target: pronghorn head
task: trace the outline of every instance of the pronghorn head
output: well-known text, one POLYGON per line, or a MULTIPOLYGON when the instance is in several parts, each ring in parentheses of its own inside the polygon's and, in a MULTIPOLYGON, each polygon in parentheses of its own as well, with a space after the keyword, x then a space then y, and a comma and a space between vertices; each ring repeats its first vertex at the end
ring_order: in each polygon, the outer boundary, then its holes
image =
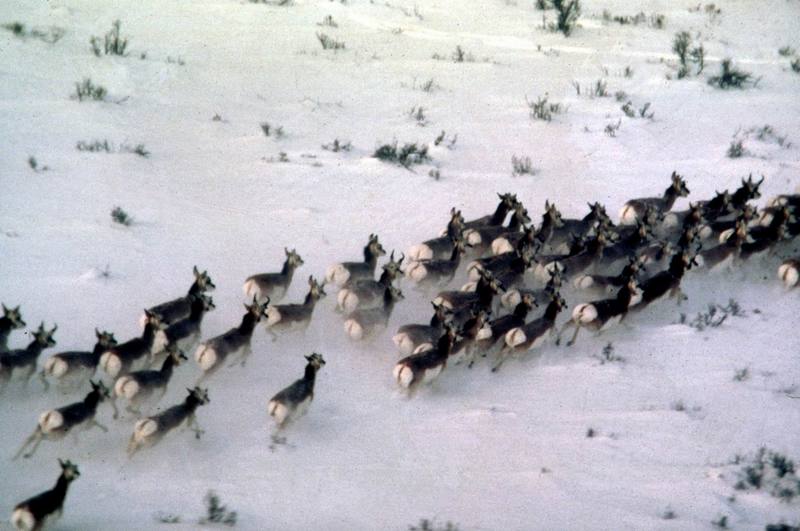
POLYGON ((372 258, 376 258, 380 256, 384 256, 386 252, 382 245, 380 243, 376 234, 370 234, 368 242, 364 249, 364 255, 366 261, 370 261, 372 258))
POLYGON ((549 294, 557 293, 562 285, 563 280, 561 268, 555 268, 547 269, 550 277, 546 285, 545 289, 549 294))
MULTIPOLYGON (((587 238, 585 235, 577 234, 570 232, 569 237, 569 250, 568 254, 573 255, 578 254, 586 248, 587 238)), ((596 226, 599 230, 600 225, 596 226)))
POLYGON ((311 353, 313 354, 305 356, 305 358, 308 362, 308 364, 312 366, 315 370, 319 370, 323 366, 326 364, 326 363, 321 354, 315 353, 311 353))
POLYGON ((309 286, 309 291, 308 296, 314 300, 319 300, 327 295, 324 289, 324 284, 319 284, 313 276, 309 276, 308 282, 309 286))
POLYGON ((397 261, 394 257, 394 249, 390 255, 390 261, 382 266, 382 269, 393 279, 400 275, 404 275, 404 271, 400 268, 405 257, 403 252, 400 257, 397 261))
POLYGON ((721 213, 726 213, 730 211, 731 203, 732 196, 727 189, 722 192, 715 191, 715 196, 711 199, 707 205, 707 208, 711 210, 717 211, 721 213))
POLYGON ((106 331, 100 331, 95 327, 95 332, 98 343, 103 347, 108 349, 115 346, 119 343, 115 338, 113 333, 106 331))
POLYGON ((186 361, 188 359, 184 352, 180 349, 178 347, 176 343, 169 343, 166 348, 168 355, 172 360, 174 366, 176 367, 180 365, 182 361, 186 361))
POLYGON ((675 194, 679 197, 685 197, 689 195, 690 191, 687 186, 685 181, 677 172, 673 171, 671 177, 671 188, 675 194))
POLYGON ((435 302, 431 302, 434 309, 434 313, 440 322, 446 322, 447 318, 453 315, 453 310, 442 304, 436 304, 435 302))
POLYGON ((546 200, 545 207, 545 212, 543 215, 543 225, 546 219, 549 224, 556 228, 562 227, 564 225, 560 211, 557 208, 554 203, 549 203, 549 200, 546 200))
POLYGON ((645 264, 647 259, 645 255, 643 254, 637 256, 631 256, 623 271, 624 275, 637 277, 640 272, 646 271, 645 264))
POLYGON ((529 292, 524 292, 522 296, 520 304, 524 304, 528 309, 531 309, 539 306, 534 295, 529 292))
MULTIPOLYGON (((513 215, 517 222, 520 226, 524 226, 532 222, 526 209, 521 202, 517 202, 514 206, 514 211, 513 215)), ((560 216, 559 219, 560 222, 560 216)))
POLYGON ((67 481, 71 481, 75 479, 80 476, 80 473, 77 466, 68 460, 63 462, 61 459, 57 459, 60 465, 62 470, 62 475, 67 481))
POLYGON ((208 388, 204 389, 197 386, 191 389, 187 388, 188 394, 187 401, 191 400, 195 402, 200 405, 208 404, 210 401, 208 394, 208 388))
POLYGON ((49 330, 50 331, 45 330, 44 323, 42 322, 34 334, 34 339, 37 343, 45 348, 54 346, 57 344, 53 338, 54 333, 57 329, 57 325, 54 325, 53 329, 49 330))
POLYGON ((705 220, 704 210, 703 209, 701 203, 691 203, 690 201, 689 208, 687 219, 695 224, 699 224, 705 220))
POLYGON ((449 322, 444 324, 442 336, 445 336, 450 343, 452 344, 459 340, 463 338, 460 332, 457 328, 455 324, 449 322))
POLYGON ((146 319, 146 326, 150 326, 156 331, 160 330, 164 330, 167 326, 167 324, 163 322, 158 314, 151 312, 145 308, 144 312, 146 319))
POLYGON ((90 384, 93 392, 97 394, 101 401, 105 399, 110 398, 111 394, 111 390, 103 384, 103 382, 99 380, 96 382, 90 380, 90 384))
POLYGON ((17 329, 24 328, 26 324, 21 315, 19 306, 12 308, 8 308, 3 304, 2 306, 3 316, 10 321, 13 329, 17 329))
POLYGON ((568 307, 566 301, 557 290, 552 292, 550 296, 550 304, 554 305, 558 312, 568 307))
POLYGON ((747 199, 748 200, 761 198, 761 194, 759 190, 760 185, 764 182, 764 176, 762 176, 761 180, 757 182, 753 181, 752 174, 750 174, 747 180, 742 179, 742 184, 741 189, 745 190, 747 199))
POLYGON ((491 290, 492 292, 497 293, 506 289, 502 282, 495 277, 491 272, 485 269, 481 269, 478 271, 480 276, 480 281, 484 282, 491 290))
POLYGON ((286 262, 288 266, 295 268, 302 266, 305 263, 295 249, 290 250, 285 247, 284 249, 286 257, 286 262))
POLYGON ((502 194, 497 193, 498 197, 500 200, 502 205, 506 208, 510 210, 515 206, 518 201, 515 194, 508 193, 502 194))
POLYGON ((245 304, 244 306, 248 313, 255 318, 255 322, 259 322, 262 317, 267 317, 267 310, 270 300, 268 296, 263 304, 258 302, 257 296, 254 296, 251 304, 245 304))
POLYGON ((590 211, 590 218, 599 221, 604 221, 610 224, 611 220, 606 211, 605 206, 598 202, 593 203, 587 203, 589 207, 590 211))
POLYGON ((195 265, 193 271, 195 278, 195 283, 197 290, 201 292, 206 291, 212 291, 216 288, 206 270, 201 273, 195 265))

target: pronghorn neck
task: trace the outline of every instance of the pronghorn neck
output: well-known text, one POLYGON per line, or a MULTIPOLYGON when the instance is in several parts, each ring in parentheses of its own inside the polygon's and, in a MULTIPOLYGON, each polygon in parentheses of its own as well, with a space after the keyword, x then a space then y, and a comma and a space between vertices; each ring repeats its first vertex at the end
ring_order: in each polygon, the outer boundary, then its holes
POLYGON ((239 332, 245 335, 250 336, 254 330, 257 320, 255 316, 250 312, 247 312, 243 317, 238 329, 239 332))
POLYGON ((204 290, 201 286, 199 281, 197 278, 190 287, 190 288, 187 295, 190 296, 196 296, 201 294, 204 290))
POLYGON ((390 273, 389 269, 384 269, 378 281, 378 283, 387 288, 392 283, 394 279, 394 274, 390 273))
POLYGON ((63 472, 59 477, 53 489, 50 491, 51 495, 50 499, 54 505, 51 509, 56 510, 62 507, 71 480, 66 477, 63 472))
POLYGON ((0 317, 0 335, 8 335, 14 327, 12 321, 8 317, 2 316, 4 317, 0 317))
POLYGON ((454 341, 454 336, 446 332, 438 339, 437 344, 437 351, 441 356, 446 358, 450 353, 452 349, 454 341))
POLYGON ((545 311, 544 318, 550 321, 555 321, 559 312, 561 311, 561 304, 556 300, 552 300, 548 305, 545 311))
POLYGON ((193 299, 190 311, 189 319, 192 321, 199 321, 202 317, 204 313, 205 309, 205 303, 202 298, 198 297, 193 299))
POLYGON ((168 355, 162 364, 159 372, 162 376, 166 377, 167 381, 171 376, 175 365, 175 360, 173 355, 168 355))
POLYGON ((476 292, 478 295, 478 303, 481 308, 490 308, 495 292, 493 288, 491 283, 482 280, 476 287, 476 292))
POLYGON ((515 212, 512 216, 507 227, 509 230, 513 230, 515 231, 519 229, 523 225, 523 221, 522 216, 515 212))
POLYGON ((687 266, 681 255, 677 255, 672 258, 669 266, 668 271, 673 277, 678 278, 682 278, 686 270, 687 266))
POLYGON ((458 244, 457 243, 454 247, 450 257, 450 262, 452 262, 458 265, 461 257, 462 251, 458 244))
POLYGON ((109 349, 109 345, 101 341, 97 341, 92 351, 92 355, 95 359, 99 361, 100 356, 109 349))
POLYGON ((489 224, 494 226, 502 224, 511 208, 505 200, 501 200, 497 207, 495 211, 492 215, 490 219, 489 224))
POLYGON ((670 185, 670 187, 666 189, 663 195, 663 198, 665 205, 664 211, 672 210, 671 209, 679 195, 674 185, 670 185))
POLYGON ((85 405, 93 411, 96 410, 97 406, 101 400, 101 391, 98 389, 93 389, 84 397, 83 404, 85 405))
POLYGON ((308 363, 305 368, 304 375, 303 379, 311 384, 312 388, 314 384, 316 375, 317 369, 312 363, 308 363))
POLYGON ((444 314, 438 311, 435 311, 429 323, 431 327, 442 327, 445 322, 445 318, 444 314))
POLYGON ((524 319, 528 314, 530 312, 531 308, 530 304, 523 300, 514 308, 513 315, 516 317, 524 319))
POLYGON ((313 290, 310 290, 305 297, 303 305, 313 307, 316 303, 318 299, 318 297, 314 295, 314 294, 313 290))
POLYGON ((152 347, 154 341, 156 336, 156 327, 149 322, 145 326, 142 337, 142 340, 148 345, 152 347))

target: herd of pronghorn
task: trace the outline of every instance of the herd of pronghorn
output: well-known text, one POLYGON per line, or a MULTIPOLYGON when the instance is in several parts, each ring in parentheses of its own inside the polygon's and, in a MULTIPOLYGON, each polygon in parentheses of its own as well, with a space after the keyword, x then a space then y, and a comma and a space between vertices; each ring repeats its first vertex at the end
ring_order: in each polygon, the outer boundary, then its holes
MULTIPOLYGON (((120 344, 110 332, 97 330, 93 351, 59 353, 48 358, 38 373, 46 389, 52 380, 63 390, 92 386, 84 400, 41 413, 35 431, 27 438, 15 457, 32 455, 42 440, 59 440, 68 433, 95 427, 108 431, 94 417, 100 403, 109 402, 117 419, 117 401, 125 401, 127 411, 138 416, 128 447, 129 455, 158 442, 168 432, 184 423, 199 438, 202 433, 194 416, 198 407, 209 402, 208 391, 200 385, 222 367, 246 363, 255 326, 262 321, 271 337, 292 329, 304 329, 310 324, 316 303, 326 295, 325 285, 337 285, 337 311, 344 316, 344 331, 354 341, 364 340, 386 327, 395 304, 404 297, 397 285, 402 277, 421 288, 446 287, 464 268, 467 282, 460 290, 440 291, 432 301, 433 315, 428 323, 400 325, 392 339, 403 358, 394 365, 393 377, 399 387, 411 394, 422 384, 433 381, 446 366, 462 362, 471 367, 478 356, 491 358, 494 372, 510 357, 537 348, 551 335, 558 345, 566 328, 573 329, 567 344, 573 344, 581 328, 600 330, 664 297, 682 297, 680 286, 685 273, 694 267, 716 269, 766 253, 789 252, 786 243, 800 233, 800 224, 792 214, 800 204, 800 194, 777 196, 759 211, 750 202, 760 197, 760 182, 747 177, 733 193, 719 192, 709 200, 691 203, 686 211, 672 211, 676 199, 690 194, 684 180, 674 172, 662 197, 632 199, 623 206, 616 226, 599 203, 589 204, 589 213, 581 219, 563 219, 554 204, 546 202, 541 222, 536 226, 515 194, 501 194, 495 213, 467 222, 455 208, 442 235, 414 246, 398 257, 392 252, 375 281, 379 258, 387 254, 376 235, 370 235, 361 261, 338 263, 327 269, 323 283, 309 276, 306 299, 300 304, 280 304, 303 260, 295 250, 288 250, 281 272, 252 275, 243 285, 248 302, 239 326, 199 343, 203 316, 215 306, 208 294, 215 287, 207 272, 194 269, 194 281, 186 296, 149 308, 142 316, 143 335, 120 344), (193 350, 201 375, 183 402, 150 416, 141 416, 142 407, 152 407, 164 394, 175 368, 188 359, 184 352, 193 350), (555 322, 567 305, 563 293, 597 299, 574 306, 570 317, 559 329, 555 322), (98 368, 114 381, 112 386, 91 379, 98 368)), ((55 345, 54 332, 41 324, 26 349, 8 350, 9 333, 26 326, 19 309, 4 307, 0 325, 0 391, 20 372, 26 384, 36 372, 40 352, 55 345)), ((268 412, 279 429, 301 416, 313 399, 315 375, 326 362, 319 353, 308 354, 304 376, 269 400, 268 412)), ((62 472, 54 488, 17 505, 11 519, 17 529, 39 529, 48 517, 60 512, 69 483, 79 475, 76 464, 60 461, 62 472)), ((786 258, 777 273, 788 289, 800 282, 800 258, 786 258)))

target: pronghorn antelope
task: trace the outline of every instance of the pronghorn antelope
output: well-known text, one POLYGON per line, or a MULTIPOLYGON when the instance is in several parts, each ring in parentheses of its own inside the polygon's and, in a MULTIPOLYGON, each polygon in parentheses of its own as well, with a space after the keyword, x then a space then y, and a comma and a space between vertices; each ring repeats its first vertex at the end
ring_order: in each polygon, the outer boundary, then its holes
POLYGON ((794 194, 781 194, 769 200, 768 207, 788 206, 792 206, 796 209, 800 208, 800 193, 796 193, 794 194))
POLYGON ((681 281, 686 271, 696 264, 694 253, 686 249, 682 249, 672 256, 668 269, 660 272, 640 284, 641 296, 640 302, 630 306, 630 310, 641 310, 653 302, 660 299, 669 293, 669 297, 676 297, 679 304, 682 296, 680 288, 681 281))
POLYGON ((450 212, 451 217, 449 221, 444 235, 424 242, 411 247, 406 254, 411 261, 416 261, 436 259, 444 259, 451 254, 452 250, 453 242, 461 238, 464 226, 464 220, 460 212, 453 207, 450 212))
POLYGON ((506 290, 500 281, 496 279, 492 273, 487 271, 481 271, 479 280, 474 291, 444 291, 439 293, 434 300, 434 304, 442 305, 453 311, 468 308, 476 304, 482 308, 491 309, 494 296, 499 292, 506 290))
POLYGON ((108 349, 100 356, 100 366, 108 375, 114 378, 131 371, 135 363, 145 358, 149 364, 158 331, 163 330, 165 326, 157 315, 146 310, 147 321, 141 337, 137 337, 108 349))
POLYGON ((756 182, 752 179, 752 173, 747 180, 743 179, 741 186, 731 195, 730 204, 732 210, 737 211, 743 209, 747 202, 762 197, 759 189, 764 180, 763 175, 760 181, 756 182))
POLYGON ((729 265, 739 257, 742 246, 748 239, 748 229, 746 221, 739 219, 736 223, 735 229, 726 235, 726 239, 718 245, 710 249, 704 250, 697 255, 697 261, 698 265, 709 270, 719 270, 729 265))
POLYGON ((610 289, 619 288, 625 285, 630 277, 637 275, 638 278, 639 273, 645 271, 646 256, 639 254, 630 256, 628 263, 623 268, 619 274, 615 275, 580 275, 574 279, 573 284, 576 290, 598 293, 607 293, 610 289))
POLYGON ((256 325, 262 318, 267 316, 267 309, 270 302, 268 298, 262 305, 255 297, 250 305, 244 305, 246 311, 239 326, 213 338, 202 342, 195 351, 194 357, 203 372, 200 381, 208 377, 219 369, 227 358, 233 355, 241 355, 241 365, 246 364, 246 359, 249 355, 251 338, 256 325))
POLYGON ((715 195, 711 200, 705 201, 701 201, 697 204, 702 208, 702 215, 705 220, 712 221, 720 217, 731 213, 732 209, 731 200, 732 202, 732 196, 727 189, 722 192, 715 191, 715 195))
POLYGON ((243 286, 243 290, 247 298, 256 297, 260 300, 268 298, 274 302, 278 302, 283 299, 291 284, 294 272, 305 263, 295 249, 290 250, 284 248, 286 257, 280 273, 265 273, 253 275, 247 278, 243 286))
POLYGON ((560 212, 557 208, 555 204, 546 200, 545 207, 545 211, 542 217, 542 221, 537 232, 536 236, 542 246, 549 245, 556 231, 564 226, 563 218, 560 212))
POLYGON ((596 201, 595 203, 588 203, 590 211, 583 219, 560 219, 560 223, 557 227, 553 225, 551 229, 544 227, 548 230, 552 230, 552 234, 548 241, 549 247, 557 252, 566 252, 570 243, 570 239, 573 235, 582 236, 592 236, 596 227, 601 226, 608 228, 612 227, 612 222, 606 211, 605 207, 596 201))
POLYGON ((519 327, 509 330, 505 335, 504 339, 505 345, 498 355, 491 372, 497 372, 510 354, 532 350, 539 347, 544 341, 545 337, 548 333, 552 334, 555 329, 555 323, 558 315, 566 306, 566 302, 556 290, 551 294, 549 303, 546 308, 543 316, 519 327))
POLYGON ((631 232, 627 235, 616 242, 604 247, 601 251, 602 257, 600 261, 601 265, 609 265, 621 260, 626 259, 636 254, 639 250, 650 242, 652 235, 652 226, 644 219, 637 219, 635 223, 636 225, 636 230, 631 232))
POLYGON ((498 226, 503 224, 507 215, 515 206, 518 202, 515 194, 505 193, 507 194, 497 194, 500 200, 499 204, 493 214, 469 221, 464 223, 464 228, 473 228, 485 226, 498 226))
POLYGON ((39 531, 59 518, 63 511, 63 505, 70 483, 80 476, 77 465, 70 462, 58 459, 62 471, 55 486, 51 489, 24 501, 16 505, 12 514, 11 523, 17 531, 39 531))
POLYGON ((423 344, 431 344, 437 340, 444 328, 444 323, 453 312, 443 305, 432 303, 434 309, 434 313, 428 325, 418 324, 407 324, 400 327, 392 338, 400 353, 407 355, 411 354, 416 348, 423 344))
POLYGON ((184 402, 171 407, 156 415, 138 420, 134 426, 134 430, 128 445, 127 452, 130 458, 141 448, 150 447, 158 443, 166 434, 186 421, 186 425, 195 433, 195 436, 198 440, 205 431, 200 429, 196 419, 196 409, 200 406, 209 403, 208 390, 198 387, 191 389, 186 388, 189 393, 184 402))
POLYGON ((405 274, 401 267, 405 257, 403 253, 397 261, 394 257, 394 251, 392 251, 389 262, 382 266, 382 273, 378 281, 367 279, 360 280, 350 284, 339 291, 337 295, 337 310, 347 313, 354 311, 358 308, 370 308, 380 304, 386 287, 394 282, 399 276, 405 274))
POLYGON ((3 317, 0 317, 0 353, 8 351, 7 342, 10 333, 14 330, 24 328, 26 324, 21 315, 19 307, 13 308, 7 308, 3 303, 2 307, 3 317))
POLYGON ((532 296, 537 306, 541 304, 547 304, 550 300, 552 293, 556 292, 562 287, 563 277, 560 270, 554 269, 549 273, 550 277, 545 287, 540 289, 520 288, 513 288, 508 290, 502 295, 500 300, 502 307, 508 310, 513 310, 522 300, 522 296, 525 294, 532 296))
POLYGON ((542 283, 548 282, 554 272, 561 274, 565 273, 562 261, 570 257, 578 255, 585 252, 592 236, 581 236, 572 234, 570 246, 564 254, 537 254, 535 258, 536 264, 533 268, 533 275, 535 279, 542 283))
MULTIPOLYGON (((91 390, 82 401, 76 402, 60 408, 46 411, 40 414, 37 426, 33 433, 27 438, 22 446, 14 457, 16 459, 32 444, 30 450, 22 456, 28 458, 34 454, 42 440, 48 440, 55 441, 63 439, 68 433, 72 433, 77 437, 78 431, 85 431, 97 426, 104 432, 108 431, 106 427, 96 421, 97 408, 99 404, 110 397, 110 390, 100 381, 96 382, 90 381, 91 390)), ((114 407, 115 416, 116 418, 116 408, 114 407)))
POLYGON ((46 360, 40 376, 46 390, 49 388, 48 376, 55 378, 59 383, 63 390, 65 390, 66 382, 70 381, 74 384, 80 384, 87 378, 94 376, 102 354, 118 344, 112 333, 95 329, 97 341, 91 352, 76 351, 64 352, 53 355, 46 360))
MULTIPOLYGON (((193 271, 195 279, 186 296, 181 297, 158 305, 151 308, 147 311, 159 317, 160 321, 166 324, 170 324, 186 317, 190 314, 192 303, 194 296, 204 293, 208 291, 212 291, 216 288, 206 270, 200 273, 195 265, 193 271)), ((146 311, 140 318, 140 326, 145 327, 148 318, 146 311)))
MULTIPOLYGON (((463 362, 466 360, 470 369, 473 365, 475 360, 475 354, 478 349, 476 343, 481 336, 488 333, 489 312, 485 309, 481 308, 475 308, 471 310, 470 317, 465 321, 458 333, 458 337, 451 350, 448 362, 455 365, 463 362)), ((420 353, 432 348, 435 341, 429 344, 422 345, 415 350, 414 353, 420 353)))
POLYGON ((446 260, 440 260, 434 259, 430 260, 413 262, 407 267, 406 276, 415 283, 419 285, 446 284, 453 279, 468 245, 463 239, 459 239, 453 243, 453 250, 451 256, 446 260))
POLYGON ((665 191, 662 197, 653 197, 632 199, 625 203, 620 212, 620 223, 630 225, 635 223, 637 219, 641 218, 645 213, 646 208, 650 206, 660 213, 665 213, 671 209, 678 197, 686 197, 690 192, 686 185, 686 183, 680 175, 673 171, 671 178, 671 184, 665 191))
MULTIPOLYGON (((513 230, 508 230, 508 228, 496 227, 497 230, 493 231, 497 234, 492 240, 490 244, 491 255, 501 255, 530 246, 538 249, 541 245, 536 237, 537 233, 534 224, 527 225, 532 222, 527 211, 520 202, 514 208, 514 212, 508 226, 511 226, 513 221, 517 220, 521 225, 513 230)), ((481 234, 481 238, 488 238, 492 236, 492 232, 486 232, 481 234)))
POLYGON ((571 346, 575 341, 581 328, 589 328, 596 331, 600 331, 623 319, 631 306, 637 304, 641 300, 642 294, 635 276, 630 276, 627 281, 619 290, 616 297, 580 304, 574 307, 571 320, 566 323, 558 335, 557 344, 560 343, 560 336, 569 325, 575 328, 574 334, 566 345, 571 346))
POLYGON ((368 242, 363 250, 364 258, 364 262, 345 262, 333 265, 327 269, 325 280, 326 283, 334 283, 340 287, 361 279, 369 279, 374 278, 374 272, 377 265, 378 258, 386 254, 384 249, 378 240, 378 236, 374 234, 370 234, 368 242))
POLYGON ((266 309, 266 320, 265 325, 274 341, 277 337, 273 331, 287 330, 294 328, 306 329, 310 323, 316 303, 326 295, 324 288, 324 284, 320 285, 313 276, 309 276, 308 283, 309 287, 309 291, 302 304, 291 304, 273 305, 266 309))
MULTIPOLYGON (((195 347, 201 336, 201 326, 204 315, 209 311, 215 309, 213 299, 203 294, 199 294, 193 298, 190 315, 186 318, 171 324, 165 329, 157 331, 155 342, 156 346, 153 350, 158 354, 167 350, 170 346, 174 346, 178 349, 184 351, 190 351, 195 347)), ((157 360, 162 356, 156 356, 157 360)))
POLYGON ((268 404, 268 413, 274 420, 278 429, 284 428, 291 422, 305 414, 314 397, 314 389, 316 374, 326 363, 320 354, 313 353, 309 356, 305 356, 307 362, 303 378, 297 380, 271 398, 268 404))
POLYGON ((504 338, 506 334, 509 330, 523 326, 529 313, 537 304, 534 296, 529 293, 522 294, 520 303, 515 307, 512 313, 492 320, 491 322, 478 333, 476 344, 477 349, 487 354, 491 352, 499 339, 504 338))
POLYGON ((514 207, 513 212, 509 221, 508 225, 490 226, 478 227, 464 230, 463 237, 469 245, 477 249, 480 255, 491 246, 494 241, 499 237, 508 234, 513 234, 518 232, 531 222, 527 209, 518 201, 514 207))
POLYGON ((736 230, 740 222, 749 227, 757 215, 757 209, 753 206, 746 203, 743 207, 734 211, 735 216, 713 222, 709 226, 712 234, 706 238, 716 238, 719 243, 725 243, 736 230))
MULTIPOLYGON (((605 229, 599 229, 597 233, 586 242, 585 247, 581 252, 563 258, 558 261, 558 265, 554 264, 544 264, 544 270, 549 272, 555 269, 559 269, 570 277, 573 277, 585 271, 592 265, 602 261, 604 257, 604 251, 608 250, 609 240, 614 236, 605 229)), ((538 277, 543 279, 543 274, 539 270, 538 277)), ((610 257, 609 261, 614 261, 610 257)))
POLYGON ((782 262, 778 269, 778 275, 786 288, 789 289, 797 286, 800 281, 800 258, 789 258, 782 262))
POLYGON ((128 401, 127 411, 137 415, 141 414, 139 406, 158 393, 155 402, 159 401, 166 392, 168 384, 172 376, 174 367, 179 366, 182 360, 188 360, 184 353, 173 343, 167 346, 167 356, 159 370, 145 370, 132 372, 118 378, 114 385, 114 392, 115 398, 121 398, 128 401))
POLYGON ((444 332, 438 340, 435 348, 406 357, 399 361, 393 369, 393 376, 398 385, 412 395, 421 383, 429 383, 437 377, 445 367, 454 345, 458 338, 455 326, 448 322, 444 328, 444 332))
POLYGON ((44 327, 44 323, 41 323, 38 329, 33 335, 33 341, 24 349, 11 350, 0 354, 0 393, 11 379, 15 370, 20 370, 24 371, 24 379, 26 386, 32 375, 36 372, 37 360, 43 350, 56 345, 53 335, 57 329, 56 324, 51 331, 46 331, 44 327))
POLYGON ((402 292, 394 286, 390 285, 385 288, 382 306, 374 308, 362 309, 357 310, 348 315, 344 323, 344 330, 351 339, 358 341, 370 336, 378 329, 386 326, 391 315, 394 306, 397 301, 404 298, 402 292))
POLYGON ((740 253, 740 258, 746 260, 754 255, 773 250, 776 245, 787 237, 787 232, 788 226, 796 221, 791 211, 794 207, 783 206, 774 209, 769 223, 765 226, 757 226, 750 229, 748 234, 752 241, 744 241, 741 246, 740 253))
POLYGON ((523 254, 527 250, 536 255, 542 244, 536 238, 535 226, 531 225, 518 234, 520 238, 514 238, 509 235, 506 237, 502 237, 495 241, 502 239, 508 242, 508 250, 498 248, 496 252, 492 255, 476 259, 470 262, 467 267, 468 276, 469 280, 477 280, 479 277, 479 269, 485 269, 494 273, 509 267, 512 262, 523 254))

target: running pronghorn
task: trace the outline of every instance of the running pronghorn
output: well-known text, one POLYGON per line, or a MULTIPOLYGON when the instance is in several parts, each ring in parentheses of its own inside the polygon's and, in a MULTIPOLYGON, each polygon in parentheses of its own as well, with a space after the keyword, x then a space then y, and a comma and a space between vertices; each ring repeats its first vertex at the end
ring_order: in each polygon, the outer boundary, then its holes
POLYGON ((303 377, 295 382, 272 397, 268 404, 268 413, 274 420, 279 430, 285 427, 305 414, 314 397, 314 389, 316 374, 326 364, 321 354, 313 353, 306 357, 307 363, 303 377))
POLYGON ((393 376, 398 385, 412 395, 421 384, 431 382, 438 377, 447 364, 447 360, 458 337, 454 324, 448 323, 444 326, 444 331, 439 339, 435 348, 406 357, 399 361, 394 367, 393 376))
POLYGON ((58 459, 61 469, 61 473, 55 486, 51 489, 24 501, 15 506, 11 519, 12 526, 19 531, 38 531, 55 522, 63 512, 63 506, 69 485, 80 475, 76 464, 58 459))
POLYGON ((256 297, 260 300, 268 298, 276 303, 282 300, 291 284, 293 276, 296 270, 305 263, 295 249, 284 248, 286 258, 280 273, 265 273, 253 275, 247 278, 243 286, 243 290, 248 299, 252 297, 256 297))
POLYGON ((445 259, 452 253, 453 243, 462 238, 464 226, 464 220, 460 211, 452 208, 450 214, 450 220, 443 235, 439 237, 431 239, 411 247, 406 254, 411 261, 418 261, 436 259, 445 259))
POLYGON ((151 361, 157 333, 166 327, 157 315, 146 310, 147 321, 141 337, 137 337, 108 349, 100 356, 100 366, 108 375, 114 378, 127 373, 133 370, 134 364, 146 358, 147 364, 151 361))
POLYGON ((678 197, 686 197, 690 192, 686 185, 686 183, 680 175, 673 171, 671 178, 671 184, 665 191, 662 197, 652 197, 632 199, 625 203, 620 212, 620 223, 629 225, 633 224, 644 215, 648 206, 662 214, 671 210, 675 202, 678 197))
POLYGON ((426 344, 432 344, 440 337, 447 319, 452 315, 452 311, 440 304, 432 303, 434 309, 434 313, 428 325, 418 324, 407 324, 400 327, 392 338, 400 353, 406 355, 410 354, 421 345, 426 344))
POLYGON ((310 324, 314 309, 317 302, 326 295, 324 288, 324 282, 321 286, 311 275, 308 280, 309 290, 302 304, 292 304, 272 305, 266 311, 266 321, 265 326, 274 341, 277 337, 274 331, 283 331, 295 328, 305 330, 310 324))
POLYGON ((509 212, 512 211, 518 202, 516 194, 505 193, 507 194, 497 194, 500 201, 493 214, 465 222, 463 224, 465 229, 470 228, 474 228, 486 226, 498 226, 502 225, 509 212))
POLYGON ((82 384, 85 379, 93 377, 99 364, 101 355, 108 350, 116 346, 117 342, 112 333, 95 329, 97 341, 92 351, 78 351, 62 352, 49 357, 46 361, 40 375, 46 391, 49 387, 48 376, 56 379, 63 392, 67 389, 67 382, 77 385, 82 384))
POLYGON ((344 330, 351 339, 357 341, 364 339, 371 336, 379 329, 386 327, 396 302, 404 298, 402 292, 396 287, 390 285, 385 288, 382 306, 374 308, 362 309, 358 309, 348 315, 344 323, 344 330))
POLYGON ((44 327, 44 323, 41 323, 38 329, 33 335, 33 341, 24 349, 11 350, 0 354, 0 393, 4 390, 6 386, 13 376, 14 371, 22 371, 24 380, 26 386, 36 371, 37 361, 42 351, 45 349, 56 345, 53 336, 58 327, 54 325, 53 330, 47 331, 44 327))
POLYGON ((188 292, 185 296, 160 304, 149 309, 140 318, 140 326, 145 327, 148 318, 147 312, 158 316, 161 322, 169 324, 186 317, 190 314, 191 310, 192 302, 195 296, 208 291, 212 291, 216 288, 206 270, 201 272, 194 265, 193 272, 195 279, 188 292))
POLYGON ((391 285, 398 277, 405 273, 401 268, 405 255, 401 254, 400 258, 396 260, 392 251, 389 262, 382 266, 382 273, 379 280, 365 279, 356 281, 341 289, 337 295, 337 310, 347 313, 354 311, 359 308, 370 308, 379 305, 387 286, 391 285))
POLYGON ((386 252, 378 240, 378 236, 374 234, 370 234, 368 242, 363 250, 364 258, 364 262, 345 262, 336 264, 328 268, 325 279, 325 283, 334 283, 340 287, 361 279, 372 279, 377 265, 378 258, 386 254, 386 252))
POLYGON ((117 379, 114 386, 114 392, 115 398, 120 398, 129 401, 125 411, 138 415, 142 414, 138 407, 157 394, 154 403, 159 401, 167 391, 167 386, 173 374, 173 369, 188 359, 174 343, 167 346, 168 354, 159 370, 145 370, 132 372, 122 376, 117 379))
POLYGON ((2 307, 3 315, 0 319, 0 353, 8 351, 7 342, 8 338, 11 332, 16 329, 20 329, 25 328, 26 324, 21 315, 19 307, 13 308, 7 308, 3 303, 2 307))
POLYGON ((184 402, 171 407, 156 415, 138 420, 135 425, 134 430, 129 442, 127 452, 130 458, 141 448, 150 447, 158 443, 167 433, 185 422, 187 426, 195 433, 195 437, 199 440, 204 431, 199 426, 196 419, 196 411, 199 406, 209 403, 208 390, 198 387, 187 389, 189 393, 184 402))
POLYGON ((413 262, 407 267, 406 276, 415 283, 419 285, 428 285, 447 284, 453 279, 468 245, 462 238, 453 243, 453 250, 451 256, 446 260, 433 259, 429 260, 413 262))
POLYGON ((497 372, 510 354, 523 352, 537 348, 544 342, 545 336, 554 332, 557 316, 566 306, 566 302, 556 290, 550 296, 550 302, 546 308, 543 316, 520 327, 509 330, 504 336, 505 347, 501 350, 491 372, 497 372))

